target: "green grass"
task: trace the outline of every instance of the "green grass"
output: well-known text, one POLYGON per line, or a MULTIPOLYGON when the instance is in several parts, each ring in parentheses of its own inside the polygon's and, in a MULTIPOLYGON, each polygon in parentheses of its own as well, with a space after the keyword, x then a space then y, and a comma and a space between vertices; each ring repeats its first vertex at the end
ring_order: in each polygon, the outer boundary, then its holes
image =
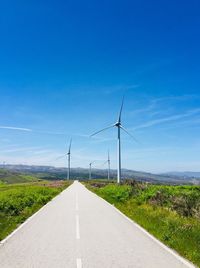
POLYGON ((4 183, 8 184, 12 184, 30 182, 38 181, 39 179, 31 175, 27 174, 20 173, 12 171, 5 169, 0 169, 0 184, 4 183))
POLYGON ((128 182, 122 185, 100 183, 96 182, 85 183, 88 188, 114 205, 126 215, 135 221, 165 244, 174 249, 181 255, 200 267, 200 186, 166 186, 143 184, 145 183, 128 182))
POLYGON ((4 238, 18 226, 39 209, 45 204, 67 187, 69 186, 70 182, 50 182, 45 181, 36 183, 14 184, 8 185, 0 184, 0 241, 4 238))

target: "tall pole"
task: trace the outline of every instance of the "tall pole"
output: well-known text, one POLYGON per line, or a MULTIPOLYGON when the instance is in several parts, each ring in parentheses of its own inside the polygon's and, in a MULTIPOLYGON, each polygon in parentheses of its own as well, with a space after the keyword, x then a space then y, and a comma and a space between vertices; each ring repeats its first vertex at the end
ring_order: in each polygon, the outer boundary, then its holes
POLYGON ((108 180, 110 180, 110 162, 109 151, 108 154, 108 180))
POLYGON ((120 183, 121 179, 121 146, 120 131, 120 124, 118 127, 118 139, 117 144, 118 142, 117 146, 118 144, 118 166, 117 179, 117 183, 120 183))
POLYGON ((70 178, 70 153, 68 153, 68 181, 70 178))

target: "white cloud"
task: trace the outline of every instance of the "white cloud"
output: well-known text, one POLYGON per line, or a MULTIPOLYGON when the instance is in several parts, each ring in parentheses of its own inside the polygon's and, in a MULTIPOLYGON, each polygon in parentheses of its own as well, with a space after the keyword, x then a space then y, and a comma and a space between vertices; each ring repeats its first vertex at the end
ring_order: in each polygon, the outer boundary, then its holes
POLYGON ((9 126, 0 126, 0 130, 1 129, 16 130, 19 131, 32 132, 32 129, 26 128, 17 127, 9 126))
POLYGON ((173 115, 168 117, 152 120, 140 125, 133 128, 133 130, 137 130, 139 129, 151 127, 157 125, 174 121, 180 120, 184 118, 192 116, 197 114, 200 113, 200 108, 198 108, 196 109, 190 110, 185 113, 181 114, 173 115))
POLYGON ((21 147, 23 146, 19 147, 21 146, 17 147, 13 146, 13 148, 10 148, 2 150, 1 151, 2 155, 3 153, 6 154, 10 153, 23 152, 27 152, 32 153, 36 150, 37 153, 37 150, 41 149, 41 147, 21 147))

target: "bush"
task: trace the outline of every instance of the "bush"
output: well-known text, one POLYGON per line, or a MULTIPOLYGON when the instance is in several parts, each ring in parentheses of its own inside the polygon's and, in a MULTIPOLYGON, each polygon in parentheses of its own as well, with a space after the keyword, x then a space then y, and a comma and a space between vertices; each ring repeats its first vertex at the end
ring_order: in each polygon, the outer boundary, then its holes
POLYGON ((125 202, 130 197, 131 193, 131 187, 127 185, 121 185, 123 186, 115 185, 108 185, 104 187, 99 189, 99 194, 103 197, 108 197, 110 202, 125 202))

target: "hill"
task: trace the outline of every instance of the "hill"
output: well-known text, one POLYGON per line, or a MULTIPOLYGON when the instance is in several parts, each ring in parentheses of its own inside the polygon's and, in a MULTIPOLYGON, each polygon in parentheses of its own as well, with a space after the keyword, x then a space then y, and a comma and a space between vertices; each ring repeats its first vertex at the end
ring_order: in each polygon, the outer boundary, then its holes
POLYGON ((200 178, 200 172, 196 172, 186 171, 182 172, 172 171, 173 172, 169 172, 161 174, 162 175, 169 176, 167 175, 172 176, 187 178, 200 178))
MULTIPOLYGON (((54 180, 65 179, 67 176, 67 168, 57 168, 50 166, 40 166, 18 165, 6 165, 3 170, 6 176, 7 180, 12 181, 12 178, 16 181, 22 182, 33 179, 39 179, 54 180), (13 178, 13 175, 17 177, 13 178), (8 173, 6 174, 6 169, 8 173)), ((140 181, 153 183, 166 184, 173 184, 171 185, 183 184, 200 185, 200 173, 195 173, 197 175, 193 177, 194 173, 190 172, 191 176, 190 177, 188 171, 188 176, 184 176, 184 174, 179 176, 175 173, 159 174, 155 174, 125 169, 122 169, 122 179, 134 179, 140 181)), ((82 168, 71 168, 71 179, 88 179, 88 169, 82 168)), ((107 169, 92 169, 92 179, 103 179, 107 178, 107 169)), ((117 170, 111 170, 110 175, 111 179, 116 179, 117 170)), ((0 165, 0 168, 4 167, 0 165)))
POLYGON ((4 183, 11 184, 20 183, 31 182, 38 181, 38 178, 34 177, 30 175, 21 173, 6 169, 0 169, 0 183, 4 183))

